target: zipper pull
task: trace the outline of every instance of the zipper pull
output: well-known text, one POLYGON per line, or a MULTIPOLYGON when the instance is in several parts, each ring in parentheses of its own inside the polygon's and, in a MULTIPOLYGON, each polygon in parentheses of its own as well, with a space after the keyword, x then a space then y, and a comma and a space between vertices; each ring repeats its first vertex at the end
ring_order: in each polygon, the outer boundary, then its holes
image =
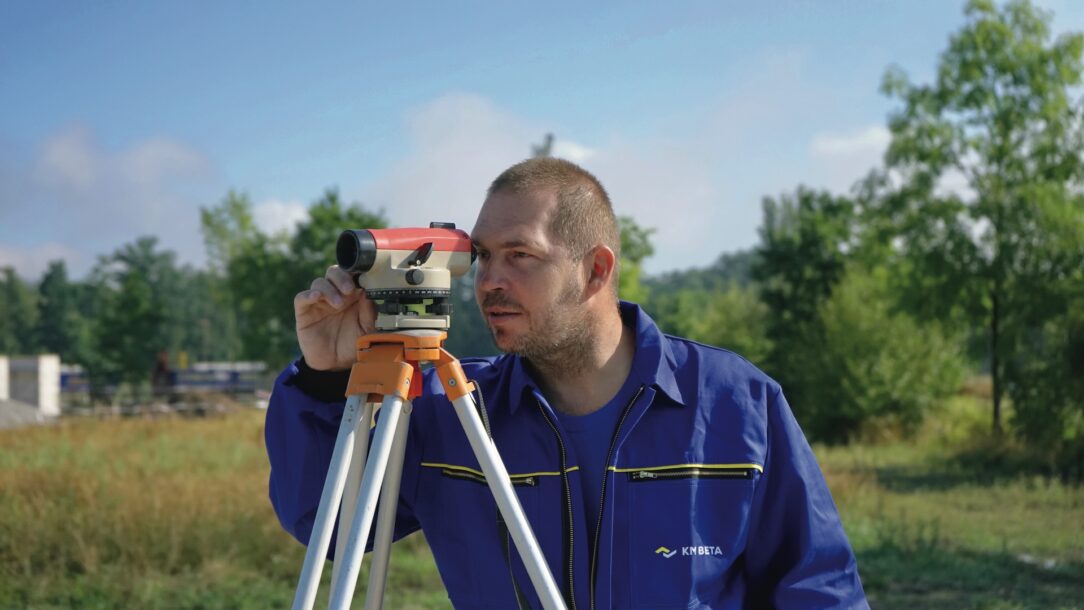
POLYGON ((655 479, 659 476, 655 473, 647 471, 640 471, 637 475, 637 479, 655 479))

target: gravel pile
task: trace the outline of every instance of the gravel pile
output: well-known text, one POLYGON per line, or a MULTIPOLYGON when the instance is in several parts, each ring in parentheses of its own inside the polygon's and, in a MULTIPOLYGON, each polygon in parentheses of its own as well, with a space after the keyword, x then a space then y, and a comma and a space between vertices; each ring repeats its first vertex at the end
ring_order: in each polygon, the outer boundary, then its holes
POLYGON ((18 401, 10 400, 0 400, 0 428, 12 428, 36 424, 41 424, 46 422, 46 418, 39 410, 34 407, 18 401))

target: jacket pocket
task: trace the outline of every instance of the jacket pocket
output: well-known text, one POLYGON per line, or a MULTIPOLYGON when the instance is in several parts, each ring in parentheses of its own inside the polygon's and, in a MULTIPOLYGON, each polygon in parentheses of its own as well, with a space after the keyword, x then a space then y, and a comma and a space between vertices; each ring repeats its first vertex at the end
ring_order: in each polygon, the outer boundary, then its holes
MULTIPOLYGON (((498 526, 496 503, 482 473, 474 468, 442 464, 425 464, 430 486, 425 492, 434 508, 436 527, 424 529, 453 606, 468 608, 515 608, 515 598, 510 567, 504 553, 507 536, 498 526)), ((539 475, 511 475, 514 491, 529 521, 533 525, 538 521, 539 475)), ((509 545, 509 558, 515 569, 518 583, 530 585, 519 573, 522 568, 514 545, 509 545)))
POLYGON ((751 502, 761 467, 753 465, 685 465, 632 470, 616 473, 627 477, 630 501, 628 508, 629 538, 630 598, 636 608, 669 609, 702 607, 722 598, 730 580, 730 568, 744 548, 751 502))
MULTIPOLYGON (((460 480, 475 482, 479 484, 484 485, 488 488, 488 484, 484 474, 476 470, 463 467, 455 467, 449 466, 441 469, 441 475, 445 477, 460 480)), ((531 474, 510 474, 509 477, 512 483, 513 487, 533 487, 538 485, 538 476, 531 474)))

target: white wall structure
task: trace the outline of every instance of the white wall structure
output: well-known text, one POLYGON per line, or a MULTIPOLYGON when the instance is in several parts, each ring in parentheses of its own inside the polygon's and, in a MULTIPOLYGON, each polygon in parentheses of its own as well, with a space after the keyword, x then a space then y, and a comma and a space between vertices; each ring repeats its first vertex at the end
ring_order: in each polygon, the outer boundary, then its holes
POLYGON ((0 401, 10 400, 9 369, 9 360, 7 356, 0 355, 0 401))
POLYGON ((9 399, 36 406, 41 414, 47 416, 60 416, 60 360, 58 355, 48 354, 28 357, 7 357, 8 367, 3 367, 7 372, 9 399))

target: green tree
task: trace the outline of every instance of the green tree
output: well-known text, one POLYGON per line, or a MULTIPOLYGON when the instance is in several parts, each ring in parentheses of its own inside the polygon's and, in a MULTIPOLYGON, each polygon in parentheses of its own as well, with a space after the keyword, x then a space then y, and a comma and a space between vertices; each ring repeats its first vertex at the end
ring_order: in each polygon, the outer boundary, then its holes
POLYGON ((217 206, 200 209, 201 227, 208 256, 209 265, 212 271, 224 274, 230 261, 237 257, 248 243, 256 239, 260 232, 256 225, 252 210, 252 202, 246 193, 231 190, 217 206))
POLYGON ((646 228, 639 226, 631 216, 618 216, 618 224, 620 233, 621 247, 618 281, 618 291, 620 298, 631 302, 644 303, 648 297, 648 290, 642 281, 642 261, 654 254, 654 248, 650 239, 655 230, 651 228, 646 228))
POLYGON ((221 306, 222 279, 211 271, 185 266, 178 270, 177 280, 171 287, 167 298, 171 305, 165 325, 166 345, 174 364, 178 362, 180 352, 184 353, 188 362, 216 360, 234 360, 240 353, 240 344, 236 332, 236 320, 229 308, 221 306))
POLYGON ((0 268, 0 354, 27 354, 39 352, 34 331, 37 318, 36 301, 37 295, 33 288, 17 275, 12 267, 0 268))
POLYGON ((1018 348, 1006 363, 1006 376, 1011 382, 1007 389, 1014 406, 1011 422, 1027 441, 1031 450, 1046 466, 1080 482, 1084 479, 1084 251, 1078 269, 1071 281, 1045 287, 1022 317, 1030 321, 1021 336, 1018 348))
POLYGON ((344 229, 381 228, 387 225, 382 212, 369 212, 358 204, 344 204, 336 190, 330 189, 309 207, 309 218, 298 226, 293 234, 266 235, 253 222, 251 201, 246 195, 232 192, 217 206, 200 212, 208 253, 220 283, 214 283, 216 298, 230 311, 240 345, 240 358, 265 361, 273 367, 281 366, 297 355, 297 349, 293 310, 293 298, 298 292, 307 289, 315 277, 322 277, 329 266, 335 263, 335 245, 339 235, 344 229))
POLYGON ((103 303, 93 326, 93 358, 85 364, 95 383, 127 382, 137 384, 148 381, 159 351, 169 347, 168 324, 174 305, 167 296, 174 293, 178 275, 173 252, 159 250, 155 237, 143 237, 123 246, 107 257, 102 257, 92 273, 93 280, 100 285, 103 303))
POLYGON ((858 265, 852 265, 817 311, 818 342, 790 346, 806 404, 800 405, 808 432, 816 438, 836 442, 852 440, 869 424, 887 424, 906 433, 915 430, 926 412, 959 388, 965 367, 956 337, 946 337, 937 323, 920 324, 896 307, 896 297, 890 290, 885 268, 867 270, 858 265))
POLYGON ((763 201, 764 216, 752 276, 758 279, 760 297, 767 309, 766 339, 771 348, 765 363, 766 371, 781 382, 797 412, 808 408, 806 397, 810 389, 808 378, 800 375, 804 364, 798 356, 804 346, 815 346, 823 340, 823 328, 819 321, 820 309, 844 275, 850 255, 858 238, 856 203, 849 198, 811 190, 800 186, 793 195, 784 193, 778 200, 767 198, 763 201))
POLYGON ((751 276, 753 263, 756 257, 752 249, 723 253, 709 267, 671 271, 643 279, 651 298, 658 293, 668 293, 686 290, 703 290, 712 291, 725 290, 734 284, 744 288, 750 286, 752 282, 751 276))
POLYGON ((449 351, 458 357, 486 356, 495 355, 499 353, 478 307, 474 294, 474 279, 476 267, 472 268, 463 278, 453 279, 451 299, 453 307, 452 324, 449 330, 446 346, 449 351))
POLYGON ((88 320, 81 314, 79 299, 82 292, 77 284, 69 280, 65 261, 60 260, 51 262, 38 287, 38 300, 37 341, 43 351, 59 355, 63 363, 85 363, 90 357, 90 329, 88 320))
POLYGON ((880 200, 879 212, 894 227, 898 251, 908 259, 910 290, 923 300, 926 313, 944 318, 957 312, 985 329, 993 386, 992 423, 1000 431, 1007 360, 1020 356, 1020 333, 1034 328, 1037 320, 1024 321, 1020 315, 1037 296, 1028 287, 1062 284, 1070 275, 1074 257, 1063 253, 1065 243, 1074 243, 1073 238, 1061 239, 1057 235, 1079 235, 1083 221, 1078 193, 1084 171, 1082 166, 1081 107, 1073 101, 1074 88, 1081 83, 1083 37, 1076 33, 1051 39, 1048 16, 1024 0, 1014 0, 999 8, 990 0, 971 0, 965 9, 966 23, 942 53, 935 82, 928 85, 912 84, 898 67, 887 71, 882 90, 902 103, 889 120, 892 136, 885 163, 902 186, 880 200), (947 194, 942 187, 946 179, 962 181, 967 187, 947 194))
POLYGON ((724 288, 711 290, 701 289, 683 289, 662 294, 652 299, 653 317, 666 332, 734 351, 759 366, 767 361, 771 352, 771 344, 767 338, 768 328, 768 310, 753 287, 744 287, 735 282, 724 288))
POLYGON ((217 331, 215 343, 201 343, 197 353, 215 353, 227 360, 236 360, 242 357, 242 341, 238 318, 239 306, 235 298, 235 292, 231 287, 229 267, 242 253, 253 249, 253 244, 263 239, 256 225, 252 210, 252 203, 247 194, 231 190, 217 206, 200 209, 201 228, 208 256, 209 275, 206 279, 206 288, 215 312, 213 317, 201 317, 197 323, 204 337, 213 328, 217 331), (217 324, 211 322, 217 320, 217 324))

